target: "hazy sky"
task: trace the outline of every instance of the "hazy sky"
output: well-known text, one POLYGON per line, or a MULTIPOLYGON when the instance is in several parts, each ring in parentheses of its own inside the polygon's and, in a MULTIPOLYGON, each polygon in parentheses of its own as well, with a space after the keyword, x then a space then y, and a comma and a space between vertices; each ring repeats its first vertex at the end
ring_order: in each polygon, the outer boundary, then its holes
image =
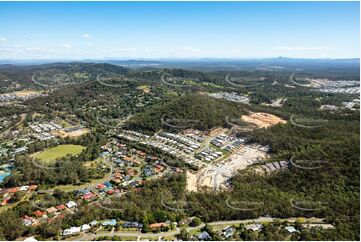
POLYGON ((229 57, 235 58, 258 57, 275 57, 280 56, 314 58, 340 58, 359 57, 360 25, 359 2, 170 2, 61 2, 0 2, 0 59, 29 59, 70 58, 74 59, 93 58, 168 58, 229 57))

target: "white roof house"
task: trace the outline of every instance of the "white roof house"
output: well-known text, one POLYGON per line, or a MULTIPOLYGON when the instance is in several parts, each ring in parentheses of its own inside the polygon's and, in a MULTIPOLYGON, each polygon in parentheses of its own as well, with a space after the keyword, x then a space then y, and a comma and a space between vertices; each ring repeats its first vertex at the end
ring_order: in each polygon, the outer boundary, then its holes
POLYGON ((66 203, 66 205, 68 208, 77 207, 77 204, 73 201, 68 201, 70 202, 66 203))
POLYGON ((69 235, 77 233, 80 233, 81 229, 80 227, 72 227, 69 229, 65 229, 63 232, 63 236, 69 235))
POLYGON ((29 242, 39 241, 36 239, 32 236, 33 237, 29 237, 25 239, 24 240, 24 241, 29 242))
POLYGON ((21 186, 19 190, 22 191, 27 191, 29 187, 30 186, 21 186))
POLYGON ((263 227, 262 224, 247 224, 249 225, 245 225, 245 227, 247 230, 258 231, 263 227))
POLYGON ((29 237, 27 238, 23 241, 28 242, 32 242, 39 241, 37 240, 33 237, 29 237))
POLYGON ((81 227, 81 231, 86 231, 90 229, 92 227, 88 224, 83 224, 81 227))
POLYGON ((290 233, 298 232, 298 230, 296 230, 294 226, 286 226, 285 229, 290 233))

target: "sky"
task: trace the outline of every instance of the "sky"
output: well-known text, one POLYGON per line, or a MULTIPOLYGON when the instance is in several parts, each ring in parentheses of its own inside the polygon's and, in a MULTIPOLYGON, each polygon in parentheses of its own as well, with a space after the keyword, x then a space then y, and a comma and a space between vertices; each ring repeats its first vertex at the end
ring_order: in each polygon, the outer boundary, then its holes
POLYGON ((0 59, 101 59, 114 58, 123 59, 146 58, 151 59, 166 58, 264 58, 281 56, 295 58, 360 58, 360 9, 359 2, 0 2, 0 59))

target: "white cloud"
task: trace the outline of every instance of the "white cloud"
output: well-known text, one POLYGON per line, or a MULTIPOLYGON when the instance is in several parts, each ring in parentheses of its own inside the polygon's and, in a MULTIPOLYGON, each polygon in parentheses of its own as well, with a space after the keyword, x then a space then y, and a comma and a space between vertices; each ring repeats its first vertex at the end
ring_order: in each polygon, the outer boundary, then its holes
POLYGON ((175 49, 177 50, 189 52, 200 52, 201 50, 199 49, 186 46, 182 46, 175 49))
POLYGON ((286 46, 282 47, 277 47, 272 50, 276 50, 287 51, 295 49, 292 47, 287 47, 286 46))
POLYGON ((68 49, 72 48, 72 46, 68 44, 62 44, 61 47, 64 48, 68 49))
POLYGON ((120 52, 134 52, 138 50, 137 48, 123 48, 118 50, 120 52))
POLYGON ((0 44, 6 43, 7 41, 8 40, 4 37, 0 37, 0 44))
POLYGON ((92 36, 89 34, 83 34, 82 37, 85 38, 90 38, 92 36))
POLYGON ((86 46, 89 47, 95 46, 94 45, 94 43, 88 42, 86 42, 86 46))
POLYGON ((330 50, 330 48, 325 46, 326 47, 298 47, 298 50, 315 51, 320 50, 330 50))
POLYGON ((34 47, 29 47, 31 48, 26 48, 26 51, 40 51, 40 48, 34 47))
POLYGON ((272 49, 278 51, 317 51, 326 50, 330 50, 330 48, 326 46, 316 47, 313 46, 309 47, 299 46, 301 47, 280 46, 282 47, 277 47, 272 49))

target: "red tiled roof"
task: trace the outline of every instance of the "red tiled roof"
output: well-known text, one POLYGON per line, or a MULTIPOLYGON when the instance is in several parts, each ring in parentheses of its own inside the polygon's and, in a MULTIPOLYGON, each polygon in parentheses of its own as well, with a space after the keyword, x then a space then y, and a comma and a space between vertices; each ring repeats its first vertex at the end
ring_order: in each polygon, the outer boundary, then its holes
POLYGON ((33 221, 34 219, 34 218, 26 215, 22 217, 22 221, 23 220, 33 221))
POLYGON ((92 193, 88 193, 84 195, 83 196, 82 198, 86 200, 93 198, 95 195, 92 193))
POLYGON ((112 189, 110 190, 109 191, 108 189, 107 194, 110 195, 114 194, 115 191, 112 189))
POLYGON ((40 217, 44 215, 45 214, 47 213, 45 212, 43 212, 39 210, 36 211, 32 213, 34 214, 34 215, 38 217, 40 217))
POLYGON ((161 165, 158 164, 154 166, 157 168, 163 170, 165 168, 161 165))
POLYGON ((149 227, 152 228, 158 228, 168 226, 164 223, 153 223, 155 224, 150 224, 149 227))
POLYGON ((5 198, 1 203, 0 205, 3 206, 7 205, 7 202, 11 199, 9 198, 5 198))
POLYGON ((98 189, 102 189, 106 187, 105 186, 104 184, 98 184, 97 187, 98 189))
POLYGON ((19 187, 15 187, 13 188, 12 188, 8 191, 11 193, 16 193, 19 189, 19 187))
POLYGON ((65 205, 63 204, 59 204, 61 205, 56 206, 56 209, 61 210, 65 209, 65 205))

